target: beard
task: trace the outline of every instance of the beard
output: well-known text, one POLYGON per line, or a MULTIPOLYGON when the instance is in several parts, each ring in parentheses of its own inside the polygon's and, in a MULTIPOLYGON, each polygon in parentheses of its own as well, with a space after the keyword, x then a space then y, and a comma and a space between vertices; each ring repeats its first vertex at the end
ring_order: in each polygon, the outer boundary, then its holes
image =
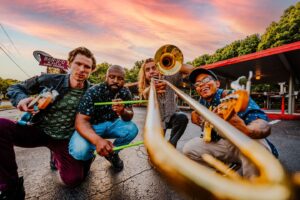
POLYGON ((118 86, 120 85, 114 84, 110 84, 112 85, 108 85, 109 89, 114 92, 118 92, 122 87, 118 86))

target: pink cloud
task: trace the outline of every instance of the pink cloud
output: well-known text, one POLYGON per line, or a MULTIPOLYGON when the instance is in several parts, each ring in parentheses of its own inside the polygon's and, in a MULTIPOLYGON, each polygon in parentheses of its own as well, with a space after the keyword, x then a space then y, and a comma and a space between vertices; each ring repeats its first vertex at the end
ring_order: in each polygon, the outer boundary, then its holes
POLYGON ((271 0, 264 2, 256 0, 250 1, 242 0, 238 1, 206 0, 201 1, 195 0, 188 1, 183 3, 179 1, 152 0, 146 1, 139 0, 123 1, 79 1, 67 0, 63 1, 55 0, 24 1, 18 0, 13 2, 4 0, 0 8, 0 17, 5 25, 28 35, 42 39, 57 45, 72 48, 83 45, 96 52, 99 62, 104 61, 117 63, 133 64, 137 60, 152 56, 158 47, 164 44, 169 43, 179 46, 186 55, 188 61, 204 53, 211 53, 217 49, 235 40, 243 38, 247 35, 264 31, 267 25, 273 20, 277 20, 283 9, 277 5, 273 6, 271 0))
POLYGON ((280 6, 278 1, 266 0, 267 1, 251 0, 253 1, 243 0, 238 1, 230 0, 226 1, 218 0, 213 0, 212 4, 215 8, 217 10, 219 19, 229 26, 234 32, 238 32, 243 33, 247 35, 255 33, 263 33, 269 24, 273 21, 277 21, 283 13, 284 7, 280 6))

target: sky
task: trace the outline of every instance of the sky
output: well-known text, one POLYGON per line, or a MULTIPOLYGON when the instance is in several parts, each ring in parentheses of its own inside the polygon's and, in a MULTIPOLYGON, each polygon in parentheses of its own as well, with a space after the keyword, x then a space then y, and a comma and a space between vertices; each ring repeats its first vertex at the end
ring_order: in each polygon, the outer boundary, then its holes
POLYGON ((191 61, 202 54, 212 54, 218 49, 236 40, 243 39, 247 36, 258 33, 262 34, 272 21, 278 21, 284 10, 298 1, 291 0, 170 0, 63 0, 0 0, 0 77, 24 80, 32 76, 41 74, 47 68, 40 66, 33 56, 33 51, 38 50, 44 51, 56 58, 67 59, 68 52, 77 47, 84 46, 91 50, 94 54, 98 63, 106 62, 129 68, 133 67, 135 61, 142 60, 154 56, 155 52, 164 44, 173 44, 180 48, 184 55, 184 62, 191 61))

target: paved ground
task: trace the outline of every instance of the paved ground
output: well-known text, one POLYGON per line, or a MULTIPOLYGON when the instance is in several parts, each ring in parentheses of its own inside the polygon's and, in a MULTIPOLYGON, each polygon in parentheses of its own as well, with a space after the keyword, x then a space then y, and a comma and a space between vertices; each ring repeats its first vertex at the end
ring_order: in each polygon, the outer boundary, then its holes
POLYGON ((6 101, 1 100, 3 101, 0 101, 0 111, 2 111, 8 109, 13 109, 14 108, 10 102, 11 101, 4 100, 6 101))
MULTIPOLYGON (((91 172, 87 180, 79 187, 72 189, 66 188, 61 185, 56 172, 52 172, 49 168, 49 151, 45 148, 36 148, 32 149, 16 148, 17 160, 19 167, 19 174, 25 178, 26 199, 121 199, 159 199, 168 200, 185 199, 187 198, 179 194, 166 184, 159 174, 149 165, 146 151, 144 147, 134 147, 123 150, 120 154, 125 164, 125 169, 116 175, 110 168, 110 164, 103 158, 97 157, 91 168, 91 172)), ((300 131, 300 125, 299 121, 280 121, 272 125, 272 134, 270 138, 279 149, 281 162, 289 172, 300 171, 300 131)), ((178 144, 178 150, 181 151, 183 144, 190 139, 199 135, 196 125, 190 123, 184 135, 178 144)), ((134 121, 139 125, 140 132, 136 140, 142 140, 143 126, 146 112, 145 108, 135 108, 135 114, 134 121)), ((19 112, 15 110, 0 111, 0 117, 15 119, 19 112)), ((166 138, 170 135, 168 131, 166 138)))

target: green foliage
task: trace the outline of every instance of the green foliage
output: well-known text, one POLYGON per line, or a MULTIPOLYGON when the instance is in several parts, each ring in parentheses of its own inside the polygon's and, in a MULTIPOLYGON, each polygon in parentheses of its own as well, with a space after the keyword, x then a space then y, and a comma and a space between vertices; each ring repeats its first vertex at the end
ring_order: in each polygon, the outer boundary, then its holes
POLYGON ((192 65, 196 67, 199 66, 207 64, 210 57, 210 55, 208 54, 204 54, 194 59, 191 63, 192 65))
POLYGON ((248 36, 243 40, 239 40, 235 41, 230 44, 225 46, 225 47, 218 49, 215 53, 211 55, 205 54, 198 57, 191 62, 193 66, 200 66, 202 65, 214 63, 219 61, 228 59, 247 54, 255 52, 260 41, 259 35, 258 34, 254 34, 249 36, 248 36))
POLYGON ((256 92, 279 92, 279 85, 277 84, 255 84, 257 85, 252 85, 251 87, 251 91, 256 92))
POLYGON ((259 44, 257 49, 259 50, 263 50, 269 48, 275 47, 290 43, 295 42, 300 40, 300 2, 299 2, 294 6, 292 6, 285 10, 279 21, 280 22, 272 22, 268 28, 267 28, 265 33, 262 36, 260 44, 259 44))
POLYGON ((138 74, 140 69, 143 62, 143 60, 139 61, 136 61, 134 65, 131 69, 127 70, 129 69, 125 69, 126 71, 126 79, 125 79, 127 83, 132 82, 137 82, 138 80, 138 74))
MULTIPOLYGON (((191 63, 194 66, 200 66, 217 62, 223 60, 256 52, 257 51, 279 46, 293 42, 300 41, 300 1, 294 6, 292 6, 285 10, 283 14, 278 22, 272 22, 261 37, 257 34, 255 34, 248 36, 243 40, 235 41, 228 45, 222 48, 218 49, 215 53, 211 55, 205 54, 198 57, 194 59, 191 63)), ((252 90, 255 92, 279 92, 279 86, 275 84, 260 84, 252 86, 252 90)))
POLYGON ((7 91, 7 88, 12 85, 17 83, 20 82, 20 81, 12 79, 2 79, 0 76, 0 97, 2 97, 2 94, 4 98, 7 91))
POLYGON ((272 22, 266 30, 266 32, 262 35, 261 40, 259 34, 255 34, 248 36, 244 39, 235 41, 228 45, 222 48, 218 49, 215 53, 211 55, 205 54, 200 56, 196 58, 191 62, 193 66, 200 66, 213 63, 224 60, 256 52, 256 51, 279 46, 290 43, 295 42, 300 40, 300 1, 294 6, 292 6, 285 10, 279 21, 280 22, 272 22))
MULTIPOLYGON (((111 64, 104 62, 106 63, 97 64, 96 69, 91 75, 89 78, 89 81, 94 84, 100 83, 105 81, 105 77, 107 69, 111 66, 111 64)), ((127 83, 132 82, 136 82, 138 77, 138 73, 143 62, 143 60, 141 61, 136 61, 133 67, 130 69, 125 68, 125 72, 126 72, 125 76, 125 80, 127 83)))
POLYGON ((95 71, 90 75, 89 80, 91 83, 95 84, 100 83, 105 81, 105 77, 107 69, 111 66, 111 64, 104 62, 105 63, 97 64, 95 71))
POLYGON ((238 56, 240 56, 256 52, 257 47, 261 40, 259 34, 255 34, 248 36, 243 40, 240 41, 240 45, 237 49, 238 56))

